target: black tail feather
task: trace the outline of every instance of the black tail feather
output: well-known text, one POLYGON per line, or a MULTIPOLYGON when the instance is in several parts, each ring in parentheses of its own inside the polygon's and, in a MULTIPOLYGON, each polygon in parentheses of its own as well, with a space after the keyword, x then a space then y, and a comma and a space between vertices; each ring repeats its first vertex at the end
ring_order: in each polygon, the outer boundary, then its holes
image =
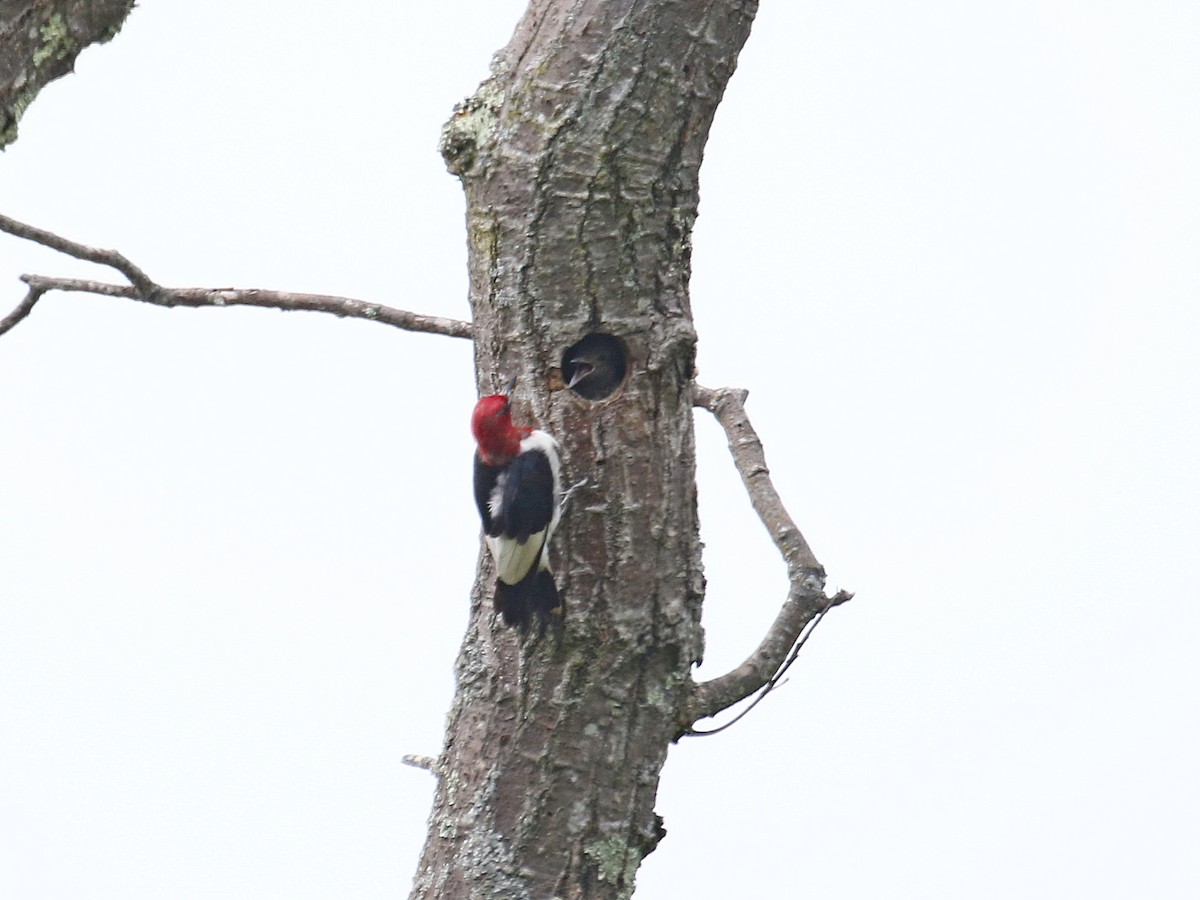
POLYGON ((527 632, 534 618, 538 621, 539 633, 544 633, 550 623, 563 621, 564 608, 551 572, 545 569, 534 569, 515 585, 508 585, 497 579, 494 600, 495 610, 499 612, 507 626, 518 628, 523 634, 527 632))

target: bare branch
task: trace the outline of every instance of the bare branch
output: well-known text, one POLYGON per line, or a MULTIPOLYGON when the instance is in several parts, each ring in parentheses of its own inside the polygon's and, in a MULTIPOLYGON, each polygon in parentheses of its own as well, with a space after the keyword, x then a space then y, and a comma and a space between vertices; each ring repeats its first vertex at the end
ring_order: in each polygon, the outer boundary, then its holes
POLYGON ((366 319, 410 331, 439 334, 452 337, 470 338, 472 334, 471 322, 419 314, 383 305, 340 296, 297 293, 258 289, 169 288, 157 287, 151 296, 147 296, 134 287, 84 280, 27 275, 21 278, 26 283, 43 291, 56 290, 122 297, 165 307, 207 307, 250 306, 283 310, 300 310, 326 312, 340 317, 366 319))
POLYGON ((30 286, 25 298, 9 315, 0 320, 0 335, 4 334, 25 318, 30 313, 37 302, 46 291, 41 288, 30 286))
POLYGON ((39 228, 16 221, 6 216, 0 215, 0 230, 16 236, 42 245, 79 259, 105 265, 115 269, 126 277, 145 296, 151 295, 158 287, 142 270, 117 251, 95 248, 80 244, 39 228))
POLYGON ((712 390, 694 384, 693 405, 709 410, 725 430, 729 443, 729 448, 755 510, 787 563, 790 577, 801 570, 821 570, 820 566, 803 536, 786 510, 771 481, 762 444, 748 419, 744 406, 748 394, 746 390, 725 388, 712 390))
POLYGON ((406 330, 469 339, 472 335, 472 323, 442 317, 421 315, 381 304, 331 295, 309 294, 256 289, 169 288, 156 284, 140 269, 116 251, 91 248, 0 215, 0 230, 43 245, 80 259, 109 266, 124 275, 132 283, 124 285, 88 280, 27 275, 21 277, 31 290, 22 303, 0 323, 0 334, 8 330, 28 315, 33 306, 44 293, 55 290, 121 297, 166 307, 214 307, 241 306, 326 312, 340 317, 366 319, 406 330))
POLYGON ((774 689, 784 683, 782 680, 787 671, 798 657, 804 645, 828 610, 827 608, 821 610, 807 622, 784 662, 775 673, 758 692, 752 701, 730 720, 717 727, 709 729, 697 729, 693 727, 686 732, 687 736, 706 736, 718 734, 730 728, 744 717, 774 689))
POLYGON ((809 623, 832 607, 851 599, 852 595, 843 591, 830 598, 824 593, 825 573, 802 534, 788 514, 771 481, 762 444, 747 417, 744 406, 747 391, 725 388, 713 390, 693 385, 693 404, 711 411, 725 431, 733 459, 756 511, 787 564, 790 586, 787 599, 761 643, 740 666, 725 675, 696 685, 688 715, 691 723, 716 714, 761 689, 771 690, 794 657, 789 658, 809 623))

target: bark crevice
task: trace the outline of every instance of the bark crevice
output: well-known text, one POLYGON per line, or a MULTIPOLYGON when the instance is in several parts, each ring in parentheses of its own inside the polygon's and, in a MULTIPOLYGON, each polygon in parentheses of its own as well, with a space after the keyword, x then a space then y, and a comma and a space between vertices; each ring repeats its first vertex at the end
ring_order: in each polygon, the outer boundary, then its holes
MULTIPOLYGON (((665 833, 654 809, 659 774, 692 691, 690 668, 701 656, 700 602, 703 590, 696 498, 691 384, 697 342, 688 300, 691 230, 698 202, 698 169, 713 113, 749 29, 755 5, 731 0, 679 3, 638 0, 543 0, 532 5, 476 96, 458 106, 442 143, 466 193, 477 374, 481 389, 517 374, 516 410, 554 433, 562 445, 565 482, 588 479, 566 514, 550 551, 568 610, 561 637, 545 645, 521 644, 526 707, 502 741, 469 739, 504 698, 516 671, 491 668, 473 642, 516 644, 495 628, 489 608, 476 601, 460 660, 461 679, 451 717, 433 821, 446 824, 450 784, 473 791, 473 829, 506 836, 507 866, 502 887, 496 873, 480 868, 461 829, 431 828, 413 898, 538 896, 629 897, 638 865, 665 833), (594 404, 559 389, 562 351, 593 330, 616 336, 626 348, 628 372, 621 390, 594 404), (453 773, 481 765, 503 774, 468 783, 453 773)), ((485 566, 474 594, 481 597, 489 574, 485 566)))

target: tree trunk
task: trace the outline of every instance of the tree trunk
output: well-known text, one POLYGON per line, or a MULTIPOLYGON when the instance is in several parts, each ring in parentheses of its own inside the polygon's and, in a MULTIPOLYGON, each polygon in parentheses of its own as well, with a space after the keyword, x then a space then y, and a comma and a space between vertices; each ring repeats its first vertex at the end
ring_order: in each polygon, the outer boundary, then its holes
POLYGON ((493 572, 485 554, 473 593, 471 619, 457 665, 458 684, 443 753, 434 766, 438 784, 427 842, 412 894, 413 898, 602 898, 631 896, 637 867, 665 833, 653 805, 668 745, 692 724, 692 668, 703 652, 700 612, 703 588, 694 473, 692 376, 696 340, 689 303, 690 237, 698 205, 698 170, 712 119, 758 6, 744 0, 534 0, 479 92, 457 109, 443 134, 443 155, 465 186, 477 373, 480 389, 489 393, 517 374, 517 424, 535 420, 560 438, 566 485, 587 479, 571 496, 551 554, 567 611, 563 629, 525 638, 500 626, 491 609, 493 572), (617 336, 628 354, 628 379, 611 397, 591 402, 562 387, 560 368, 567 348, 594 331, 617 336))
MULTIPOLYGON (((94 248, 0 215, 1 231, 116 270, 127 285, 27 274, 25 299, 0 322, 0 335, 22 321, 49 291, 83 291, 167 306, 258 306, 325 311, 412 330, 474 338, 478 387, 490 393, 516 374, 518 424, 540 423, 560 439, 569 503, 551 550, 567 612, 560 626, 525 635, 501 627, 490 605, 494 574, 489 556, 482 554, 443 753, 429 764, 439 782, 413 898, 606 898, 631 896, 638 867, 666 833, 653 807, 669 744, 706 718, 776 684, 823 613, 852 595, 825 596, 823 570, 772 486, 763 449, 744 411, 745 391, 702 388, 693 382, 696 337, 689 304, 690 238, 698 207, 698 172, 709 127, 758 7, 752 0, 534 0, 486 81, 443 129, 443 155, 466 189, 473 323, 455 322, 343 297, 258 290, 170 288, 156 283, 120 252, 94 248), (788 566, 789 594, 766 637, 738 668, 699 685, 691 677, 704 649, 699 615, 704 591, 696 506, 692 406, 710 410, 723 427, 752 505, 788 566), (563 380, 578 354, 608 373, 574 389, 563 380)), ((23 104, 51 77, 66 71, 84 44, 111 36, 130 9, 129 0, 0 2, 0 124, 11 133, 23 104)))
POLYGON ((0 0, 0 150, 16 139, 18 122, 28 105, 46 84, 72 71, 75 59, 84 47, 97 42, 105 42, 117 34, 134 5, 134 0, 0 0))

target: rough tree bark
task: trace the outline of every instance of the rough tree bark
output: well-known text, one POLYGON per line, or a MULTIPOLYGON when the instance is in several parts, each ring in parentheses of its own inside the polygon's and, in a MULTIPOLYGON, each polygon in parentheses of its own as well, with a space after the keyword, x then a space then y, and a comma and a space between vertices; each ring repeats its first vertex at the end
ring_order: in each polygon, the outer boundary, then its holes
MULTIPOLYGON (((668 746, 702 720, 775 683, 824 611, 851 595, 825 596, 824 572, 772 487, 762 447, 746 416, 742 390, 702 388, 693 381, 696 338, 689 302, 690 238, 698 207, 698 173, 709 127, 758 7, 752 0, 533 0, 488 80, 458 109, 443 131, 442 153, 465 187, 473 322, 455 322, 351 298, 250 289, 177 288, 160 285, 120 252, 89 247, 0 215, 0 231, 115 269, 125 285, 26 274, 27 297, 0 321, 0 335, 21 323, 49 291, 86 292, 168 306, 264 306, 361 318, 404 329, 474 339, 478 386, 487 393, 519 375, 518 409, 560 437, 567 485, 577 482, 551 550, 568 611, 562 628, 523 637, 498 625, 490 607, 493 577, 489 555, 481 553, 469 625, 457 663, 458 686, 440 757, 415 761, 438 777, 428 837, 411 896, 418 899, 628 898, 638 867, 666 833, 653 805, 668 746), (698 538, 692 408, 708 409, 722 425, 750 499, 787 565, 789 591, 773 626, 741 667, 702 684, 691 677, 704 649, 700 618, 704 587, 698 538), (593 401, 563 388, 566 349, 595 333, 614 336, 627 355, 627 378, 613 394, 593 401)), ((10 9, 49 9, 61 0, 0 1, 0 26, 13 20, 10 9)))
POLYGON ((588 479, 571 499, 554 550, 568 613, 562 637, 524 641, 495 627, 490 607, 491 569, 485 564, 475 587, 472 618, 457 665, 458 686, 443 754, 433 768, 440 781, 413 898, 628 897, 640 862, 665 834, 653 804, 668 748, 695 720, 692 668, 702 655, 700 612, 703 589, 694 474, 692 381, 696 339, 689 302, 690 237, 698 206, 698 173, 710 125, 758 6, 745 0, 535 0, 493 64, 493 75, 455 113, 443 133, 443 156, 465 186, 477 371, 480 390, 490 393, 512 374, 520 375, 519 401, 563 443, 566 483, 588 479), (631 376, 617 395, 593 403, 556 388, 563 351, 591 331, 616 335, 628 349, 631 376))
POLYGON ((28 105, 46 84, 72 71, 76 57, 89 44, 107 41, 117 34, 134 5, 134 0, 0 0, 0 107, 0 150, 16 139, 18 122, 28 105))

